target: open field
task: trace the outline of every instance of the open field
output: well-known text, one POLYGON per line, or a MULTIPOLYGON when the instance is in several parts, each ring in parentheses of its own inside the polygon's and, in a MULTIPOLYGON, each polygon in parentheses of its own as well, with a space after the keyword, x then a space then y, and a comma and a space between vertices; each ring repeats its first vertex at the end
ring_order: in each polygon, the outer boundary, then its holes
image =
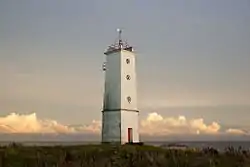
POLYGON ((184 150, 174 150, 164 149, 157 147, 149 146, 143 145, 145 146, 126 145, 122 146, 97 145, 67 146, 39 146, 24 146, 16 144, 12 144, 8 146, 4 146, 0 148, 0 167, 250 167, 250 152, 240 149, 226 148, 225 153, 219 153, 217 150, 210 148, 199 150, 192 150, 188 149, 184 150))

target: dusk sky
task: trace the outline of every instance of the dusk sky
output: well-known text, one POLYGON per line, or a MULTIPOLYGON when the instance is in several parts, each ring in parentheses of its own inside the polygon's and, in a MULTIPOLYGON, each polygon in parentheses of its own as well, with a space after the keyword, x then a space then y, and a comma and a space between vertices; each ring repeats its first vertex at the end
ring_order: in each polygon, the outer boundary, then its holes
POLYGON ((219 132, 222 128, 238 133, 243 129, 250 132, 250 0, 128 0, 124 1, 118 0, 44 0, 40 1, 30 0, 0 0, 0 126, 10 127, 17 133, 21 121, 35 123, 42 127, 48 119, 60 122, 60 125, 83 125, 90 124, 93 120, 100 121, 101 116, 104 81, 104 74, 102 70, 102 64, 105 59, 104 50, 117 39, 117 28, 123 28, 123 37, 136 48, 137 58, 138 86, 138 99, 140 112, 141 126, 148 129, 150 120, 163 121, 160 126, 165 132, 175 126, 174 122, 186 122, 185 126, 192 127, 197 134, 205 128, 209 131, 219 132), (197 127, 201 124, 208 127, 197 127))

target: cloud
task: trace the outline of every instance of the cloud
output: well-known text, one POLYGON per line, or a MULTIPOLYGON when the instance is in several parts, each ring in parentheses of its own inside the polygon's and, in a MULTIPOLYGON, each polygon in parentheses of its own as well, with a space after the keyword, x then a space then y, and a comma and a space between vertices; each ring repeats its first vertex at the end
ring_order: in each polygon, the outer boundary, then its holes
POLYGON ((90 124, 86 125, 74 125, 76 126, 71 125, 70 127, 72 127, 76 133, 77 132, 92 133, 101 133, 101 121, 99 121, 93 120, 90 124))
POLYGON ((141 121, 141 127, 142 133, 154 135, 160 135, 181 134, 186 134, 184 133, 193 134, 198 134, 202 133, 207 134, 214 134, 219 133, 220 127, 219 123, 213 122, 209 125, 205 124, 202 118, 197 119, 187 120, 185 116, 173 117, 166 117, 164 118, 160 115, 154 112, 149 114, 148 115, 146 119, 141 121))
POLYGON ((36 113, 29 114, 25 115, 25 114, 21 115, 21 114, 12 113, 4 117, 0 117, 0 132, 5 133, 65 133, 86 132, 98 132, 100 128, 99 129, 100 126, 98 121, 93 121, 90 125, 86 125, 77 127, 73 127, 61 124, 54 120, 45 119, 45 120, 38 119, 36 113))
POLYGON ((231 129, 227 129, 226 132, 226 133, 230 134, 239 135, 247 134, 247 132, 245 132, 245 131, 240 129, 230 128, 231 129))
MULTIPOLYGON (((198 135, 202 134, 207 135, 230 134, 238 135, 249 134, 241 129, 230 128, 224 131, 220 130, 222 129, 220 124, 216 122, 211 122, 210 124, 206 124, 203 118, 188 119, 184 116, 172 117, 165 117, 155 112, 148 114, 146 118, 140 121, 140 133, 143 135, 158 135, 162 136, 167 135, 186 135, 184 134, 198 135)), ((64 133, 73 133, 100 134, 101 130, 101 121, 93 120, 90 124, 86 125, 64 125, 54 120, 48 119, 39 119, 35 113, 29 114, 22 114, 12 113, 8 115, 0 118, 0 133, 51 133, 55 134, 64 133)))

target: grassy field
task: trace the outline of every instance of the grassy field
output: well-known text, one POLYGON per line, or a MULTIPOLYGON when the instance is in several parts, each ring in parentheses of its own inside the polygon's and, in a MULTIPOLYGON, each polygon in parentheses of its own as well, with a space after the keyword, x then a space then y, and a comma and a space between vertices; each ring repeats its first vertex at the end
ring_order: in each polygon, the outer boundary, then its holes
POLYGON ((163 149, 158 147, 148 146, 140 146, 128 145, 120 146, 98 145, 70 146, 39 147, 26 147, 12 143, 11 145, 0 148, 0 167, 250 167, 250 152, 244 150, 238 149, 227 148, 224 153, 220 153, 214 149, 208 148, 201 150, 193 151, 195 150, 175 150, 163 149))

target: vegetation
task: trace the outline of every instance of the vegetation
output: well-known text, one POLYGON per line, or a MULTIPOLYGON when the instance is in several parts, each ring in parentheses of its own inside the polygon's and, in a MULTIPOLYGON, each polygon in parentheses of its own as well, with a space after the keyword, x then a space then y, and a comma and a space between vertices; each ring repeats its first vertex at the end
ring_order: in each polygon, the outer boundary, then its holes
POLYGON ((225 148, 225 152, 221 153, 212 148, 206 148, 202 150, 179 150, 163 149, 159 147, 147 146, 124 145, 124 146, 94 145, 72 146, 37 147, 35 146, 29 147, 16 144, 10 144, 12 145, 0 147, 0 167, 250 167, 250 152, 242 149, 225 148))

